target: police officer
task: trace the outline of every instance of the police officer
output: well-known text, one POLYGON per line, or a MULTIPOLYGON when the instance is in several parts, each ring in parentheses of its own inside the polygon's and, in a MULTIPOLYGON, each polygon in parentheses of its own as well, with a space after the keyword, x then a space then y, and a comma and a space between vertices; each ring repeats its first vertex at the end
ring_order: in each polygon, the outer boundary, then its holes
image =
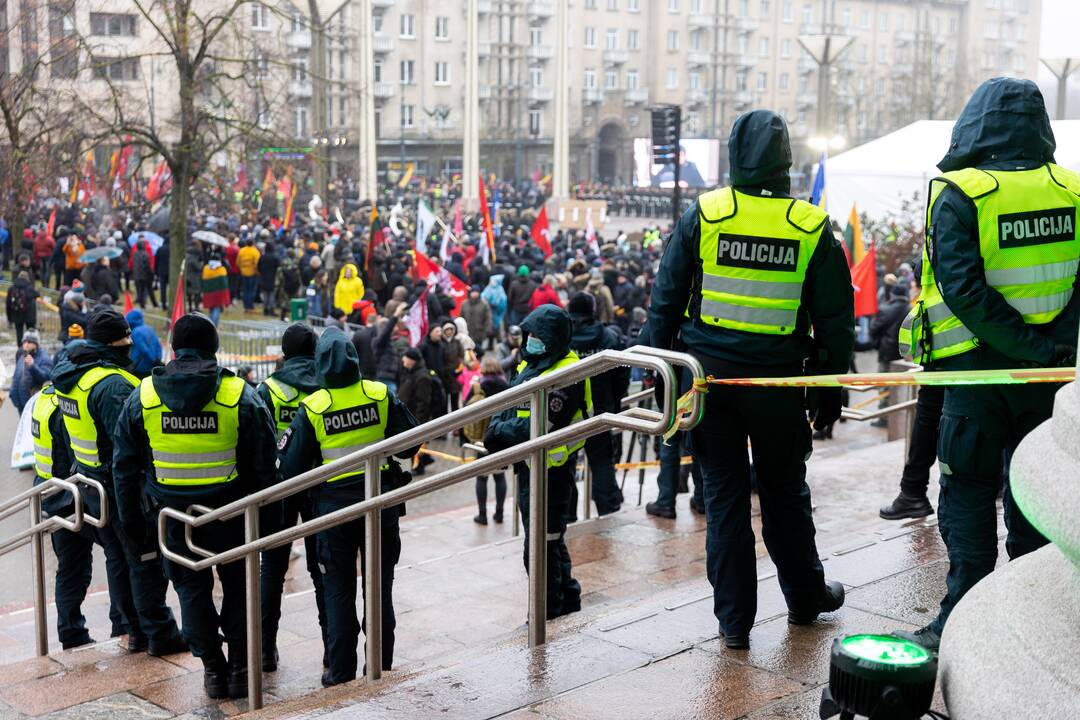
MULTIPOLYGON (((578 451, 586 445, 583 440, 547 450, 548 509, 547 545, 547 615, 549 619, 581 610, 581 585, 572 576, 571 558, 565 542, 566 516, 578 451)), ((511 385, 515 386, 577 362, 580 358, 570 349, 572 322, 566 311, 553 305, 543 305, 530 313, 520 325, 526 340, 523 352, 524 358, 511 385)), ((593 410, 590 381, 587 380, 549 392, 548 431, 561 429, 592 414, 593 410)), ((530 439, 530 409, 527 403, 522 407, 504 411, 493 418, 485 434, 485 448, 497 452, 530 439)), ((526 537, 524 559, 528 571, 529 501, 528 465, 516 462, 515 467, 519 482, 519 505, 526 537)))
MULTIPOLYGON (((773 112, 759 109, 737 118, 728 143, 733 186, 705 192, 677 224, 660 265, 649 310, 652 345, 661 348, 684 348, 702 362, 707 373, 719 377, 784 376, 801 374, 808 360, 813 372, 832 373, 846 371, 854 342, 853 294, 845 255, 833 236, 826 212, 790 196, 791 151, 785 121, 773 112)), ((707 573, 714 590, 714 611, 727 648, 746 649, 756 612, 756 562, 750 516, 750 468, 746 447, 750 441, 760 501, 763 539, 775 565, 792 624, 807 624, 842 605, 844 594, 841 584, 825 581, 815 543, 809 486, 805 480, 805 462, 812 450, 802 391, 779 388, 712 387, 707 394, 704 420, 691 433, 692 450, 702 469, 707 527, 707 573)), ((838 388, 808 399, 815 429, 837 420, 842 407, 838 388)))
MULTIPOLYGON (((52 375, 57 401, 74 461, 72 469, 101 482, 108 492, 110 523, 95 534, 105 547, 111 582, 115 583, 129 627, 128 650, 134 652, 145 650, 156 656, 182 652, 187 649, 165 600, 167 584, 155 543, 146 537, 139 526, 125 526, 122 518, 117 519, 113 479, 113 430, 124 403, 139 380, 127 370, 131 346, 130 329, 124 317, 112 307, 99 305, 89 316, 86 342, 75 341, 66 348, 66 356, 54 365, 52 375), (126 597, 130 593, 133 610, 128 607, 126 597), (122 575, 127 572, 126 589, 122 575)), ((87 505, 89 511, 98 515, 95 493, 89 493, 87 505)), ((69 547, 65 551, 86 552, 84 544, 81 548, 69 547)))
MULTIPOLYGON (((286 479, 361 450, 364 446, 406 431, 418 424, 409 411, 383 383, 360 379, 358 354, 346 334, 337 328, 328 328, 317 341, 315 358, 321 389, 306 397, 279 443, 281 474, 286 479)), ((317 534, 317 554, 322 571, 327 628, 329 669, 322 675, 322 685, 329 686, 353 680, 357 673, 357 646, 360 627, 356 614, 356 555, 364 556, 365 520, 360 519, 317 534)), ((399 516, 405 511, 403 505, 385 509, 381 516, 382 557, 381 563, 383 670, 392 669, 396 621, 393 604, 394 567, 400 556, 399 516)), ((362 470, 336 476, 311 491, 316 518, 365 499, 365 474, 362 470)), ((409 479, 394 460, 386 460, 381 473, 383 492, 399 486, 409 479)), ((397 453, 398 458, 410 458, 420 450, 416 446, 397 453)))
MULTIPOLYGON (((126 605, 132 616, 136 615, 131 596, 126 564, 118 541, 106 545, 97 528, 86 525, 77 533, 60 528, 50 535, 57 561, 55 584, 58 636, 64 649, 69 649, 94 642, 87 631, 81 605, 91 581, 93 543, 110 549, 105 560, 109 568, 110 614, 113 637, 128 633, 124 611, 126 605), (122 578, 121 583, 114 580, 116 574, 122 578)), ((56 390, 48 382, 29 407, 34 448, 35 486, 55 477, 67 479, 73 462, 61 414, 57 410, 56 390)), ((73 500, 69 492, 65 491, 44 497, 42 509, 47 516, 62 517, 70 515, 73 510, 73 500)))
MULTIPOLYGON (((217 508, 276 482, 275 435, 269 413, 250 386, 217 363, 218 335, 210 318, 194 312, 175 321, 172 343, 176 358, 144 379, 126 402, 115 426, 116 446, 114 468, 119 515, 124 525, 151 539, 156 536, 157 515, 162 505, 186 511, 193 503, 217 508)), ((211 570, 193 571, 167 560, 164 568, 179 595, 184 634, 195 656, 203 661, 205 691, 210 698, 245 697, 247 684, 244 566, 241 561, 216 566, 223 596, 219 615, 213 599, 214 578, 211 570), (222 651, 221 631, 228 646, 228 659, 222 651)), ((225 551, 244 542, 243 518, 239 517, 194 529, 194 543, 213 552, 225 551)), ((166 541, 172 551, 187 553, 183 524, 168 522, 166 541)), ((277 506, 269 506, 264 533, 273 529, 270 517, 277 506)))
MULTIPOLYGON (((615 328, 602 325, 595 319, 595 299, 588 292, 578 292, 570 298, 567 307, 573 326, 570 348, 580 359, 607 349, 622 350, 626 345, 621 335, 615 328)), ((584 450, 593 476, 593 496, 599 516, 619 511, 624 497, 616 480, 614 465, 614 446, 612 432, 607 431, 586 439, 584 450)), ((625 396, 630 380, 630 368, 620 367, 605 372, 591 379, 592 396, 595 412, 619 413, 621 399, 625 396)), ((576 510, 576 486, 572 485, 570 510, 572 517, 576 510)))
MULTIPOLYGON (((317 337, 310 325, 303 323, 295 323, 285 330, 282 340, 283 366, 258 386, 257 394, 271 412, 279 439, 291 425, 303 399, 320 388, 314 357, 317 337)), ((281 600, 285 576, 288 570, 291 546, 283 545, 263 553, 261 567, 263 671, 271 673, 277 669, 276 637, 281 613, 281 600)), ((322 579, 318 566, 315 535, 304 538, 307 569, 314 585, 317 610, 325 648, 326 626, 322 579)), ((283 524, 289 527, 312 518, 310 497, 305 494, 288 496, 283 503, 283 524)))
MULTIPOLYGON (((1080 306, 1076 288, 1080 241, 1076 226, 1080 195, 1080 176, 1054 164, 1055 142, 1040 90, 1030 81, 995 77, 976 89, 954 127, 949 150, 938 166, 944 173, 931 182, 922 278, 923 295, 901 333, 904 340, 909 332, 914 357, 932 362, 936 370, 979 370, 1031 366, 1062 366, 1074 364, 1080 306)), ((995 567, 998 550, 996 500, 1001 484, 1003 460, 1031 430, 1050 417, 1058 385, 1015 385, 947 386, 939 430, 938 455, 940 472, 939 527, 950 557, 947 590, 936 619, 910 637, 935 650, 950 613, 962 596, 995 567)), ((1048 542, 1019 511, 1006 484, 1004 503, 1008 555, 1014 559, 1048 542)))

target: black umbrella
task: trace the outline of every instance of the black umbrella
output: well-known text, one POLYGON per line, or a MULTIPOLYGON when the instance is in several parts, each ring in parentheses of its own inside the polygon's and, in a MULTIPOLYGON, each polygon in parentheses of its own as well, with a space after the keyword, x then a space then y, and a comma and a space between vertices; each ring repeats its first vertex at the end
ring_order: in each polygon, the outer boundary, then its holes
POLYGON ((164 205, 149 218, 148 225, 149 229, 154 232, 160 234, 164 234, 168 232, 170 225, 170 206, 164 205))

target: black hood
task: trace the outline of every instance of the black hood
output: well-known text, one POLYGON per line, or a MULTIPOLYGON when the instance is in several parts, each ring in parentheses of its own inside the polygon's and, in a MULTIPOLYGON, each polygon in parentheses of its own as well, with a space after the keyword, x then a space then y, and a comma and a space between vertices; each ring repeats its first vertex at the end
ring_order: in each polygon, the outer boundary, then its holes
POLYGON ((763 188, 786 194, 791 190, 789 172, 792 162, 790 143, 786 124, 780 116, 768 110, 756 110, 740 116, 734 124, 728 141, 731 181, 734 187, 763 188))
MULTIPOLYGON (((524 336, 535 335, 544 343, 547 349, 538 362, 536 357, 525 353, 526 357, 535 369, 544 369, 565 356, 569 350, 572 333, 572 323, 569 315, 564 309, 546 303, 530 313, 520 325, 524 336)), ((522 346, 528 343, 526 339, 522 346)))
POLYGON ((953 129, 949 150, 937 166, 944 172, 993 163, 1012 161, 1026 161, 1034 166, 1053 161, 1056 145, 1043 98, 1037 85, 1033 81, 999 77, 988 80, 977 88, 961 113, 953 129))
POLYGON ((95 341, 77 340, 66 345, 63 353, 57 355, 51 374, 52 381, 59 391, 67 393, 71 391, 85 372, 94 366, 112 366, 128 369, 130 362, 127 353, 95 341))
POLYGON ((318 369, 314 357, 298 356, 287 359, 281 368, 273 373, 273 377, 301 391, 309 394, 314 392, 320 388, 318 369))
POLYGON ((217 390, 220 374, 225 373, 232 375, 231 371, 218 367, 215 355, 192 348, 176 349, 176 357, 164 367, 153 368, 152 382, 163 403, 172 411, 183 413, 198 412, 212 399, 217 390))
POLYGON ((329 388, 341 388, 351 386, 360 380, 359 360, 356 349, 346 334, 338 328, 328 328, 320 337, 316 348, 315 359, 320 385, 329 388))

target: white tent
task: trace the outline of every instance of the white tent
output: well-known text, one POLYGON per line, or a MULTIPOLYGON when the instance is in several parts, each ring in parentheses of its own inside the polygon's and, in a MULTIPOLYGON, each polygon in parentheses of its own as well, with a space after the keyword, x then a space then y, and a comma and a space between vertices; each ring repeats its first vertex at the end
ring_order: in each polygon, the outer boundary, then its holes
MULTIPOLYGON (((831 217, 841 223, 845 223, 853 205, 862 213, 881 219, 900 213, 903 201, 918 194, 918 207, 925 208, 927 186, 930 180, 941 172, 935 166, 947 152, 954 123, 950 121, 918 121, 888 135, 829 158, 826 165, 826 203, 831 217)), ((1058 148, 1054 157, 1059 165, 1080 172, 1080 120, 1051 121, 1058 148)))

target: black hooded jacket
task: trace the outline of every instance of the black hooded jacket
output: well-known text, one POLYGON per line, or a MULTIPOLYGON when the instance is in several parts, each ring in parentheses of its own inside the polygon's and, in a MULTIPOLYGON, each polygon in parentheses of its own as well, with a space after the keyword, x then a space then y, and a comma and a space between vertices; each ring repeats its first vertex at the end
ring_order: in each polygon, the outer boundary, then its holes
MULTIPOLYGON (((540 356, 523 351, 526 365, 511 382, 511 387, 517 386, 540 375, 566 356, 570 350, 572 331, 571 319, 565 310, 552 305, 543 305, 530 313, 522 323, 523 347, 527 344, 528 336, 535 335, 544 342, 545 350, 540 356)), ((530 417, 518 418, 516 409, 512 408, 501 412, 493 418, 485 434, 485 447, 491 451, 498 451, 528 440, 530 436, 530 417)), ((568 426, 578 410, 586 411, 584 381, 549 392, 548 430, 556 430, 568 426)))
MULTIPOLYGON (((648 318, 653 346, 669 350, 683 345, 705 362, 711 373, 717 360, 746 367, 746 372, 787 372, 811 358, 818 373, 842 373, 848 369, 854 342, 854 299, 846 256, 832 232, 829 220, 823 224, 820 239, 808 263, 795 331, 789 335, 768 335, 706 325, 685 315, 695 287, 700 287, 702 274, 700 263, 700 210, 696 201, 677 223, 673 235, 669 238, 652 292, 648 318)), ((729 142, 732 181, 737 193, 772 198, 783 218, 793 202, 789 195, 791 154, 786 125, 780 116, 764 109, 741 115, 734 125, 729 142)), ((729 365, 718 372, 731 372, 729 365)))
MULTIPOLYGON (((1003 357, 975 360, 972 352, 936 362, 939 367, 965 367, 974 362, 992 362, 1002 367, 1021 363, 1047 366, 1053 362, 1055 344, 1075 347, 1080 316, 1080 294, 1075 283, 1071 301, 1054 322, 1038 326, 1025 324, 1021 314, 1007 304, 1002 295, 987 284, 980 249, 977 211, 973 202, 959 190, 947 185, 933 204, 928 232, 933 251, 929 254, 936 282, 948 307, 981 342, 1003 357)), ((955 124, 948 153, 937 165, 944 173, 970 167, 1003 172, 1034 169, 1052 161, 1056 145, 1040 90, 1032 81, 996 77, 983 83, 974 93, 955 124)))
MULTIPOLYGON (((143 420, 142 405, 138 391, 132 393, 125 404, 116 426, 113 470, 120 518, 130 538, 144 537, 140 530, 153 530, 142 526, 147 520, 142 501, 144 493, 162 505, 183 510, 195 503, 218 507, 278 482, 275 448, 276 431, 269 411, 250 385, 245 384, 238 405, 239 429, 236 451, 238 477, 231 482, 204 486, 167 485, 155 482, 150 443, 143 420)), ((193 413, 202 410, 215 394, 222 377, 234 375, 231 371, 218 366, 213 356, 194 349, 179 349, 176 358, 164 367, 155 368, 151 376, 154 387, 166 407, 176 413, 193 413)))
MULTIPOLYGON (((330 328, 322 334, 316 347, 315 362, 321 387, 332 389, 350 387, 360 381, 358 355, 348 336, 340 329, 330 328)), ((300 411, 278 443, 281 477, 288 479, 314 468, 322 463, 320 446, 306 412, 300 411)), ((388 415, 386 425, 386 437, 397 435, 419 425, 414 417, 393 392, 388 391, 388 415)), ((362 474, 319 486, 315 490, 319 492, 329 492, 344 502, 359 500, 364 497, 364 479, 362 474)), ((410 458, 420 450, 418 446, 403 450, 395 455, 403 459, 410 458)))
MULTIPOLYGON (((582 317, 573 316, 573 331, 570 347, 581 359, 608 349, 620 350, 625 348, 625 343, 620 334, 614 328, 606 327, 590 316, 582 317)), ((630 380, 630 367, 618 367, 590 378, 595 413, 608 412, 618 412, 621 399, 625 396, 630 380)))
MULTIPOLYGON (((314 358, 310 356, 295 356, 286 360, 281 368, 274 372, 271 377, 306 394, 311 394, 320 388, 317 370, 314 358)), ((271 413, 273 413, 273 405, 269 388, 264 382, 258 385, 256 391, 259 398, 271 413)))

